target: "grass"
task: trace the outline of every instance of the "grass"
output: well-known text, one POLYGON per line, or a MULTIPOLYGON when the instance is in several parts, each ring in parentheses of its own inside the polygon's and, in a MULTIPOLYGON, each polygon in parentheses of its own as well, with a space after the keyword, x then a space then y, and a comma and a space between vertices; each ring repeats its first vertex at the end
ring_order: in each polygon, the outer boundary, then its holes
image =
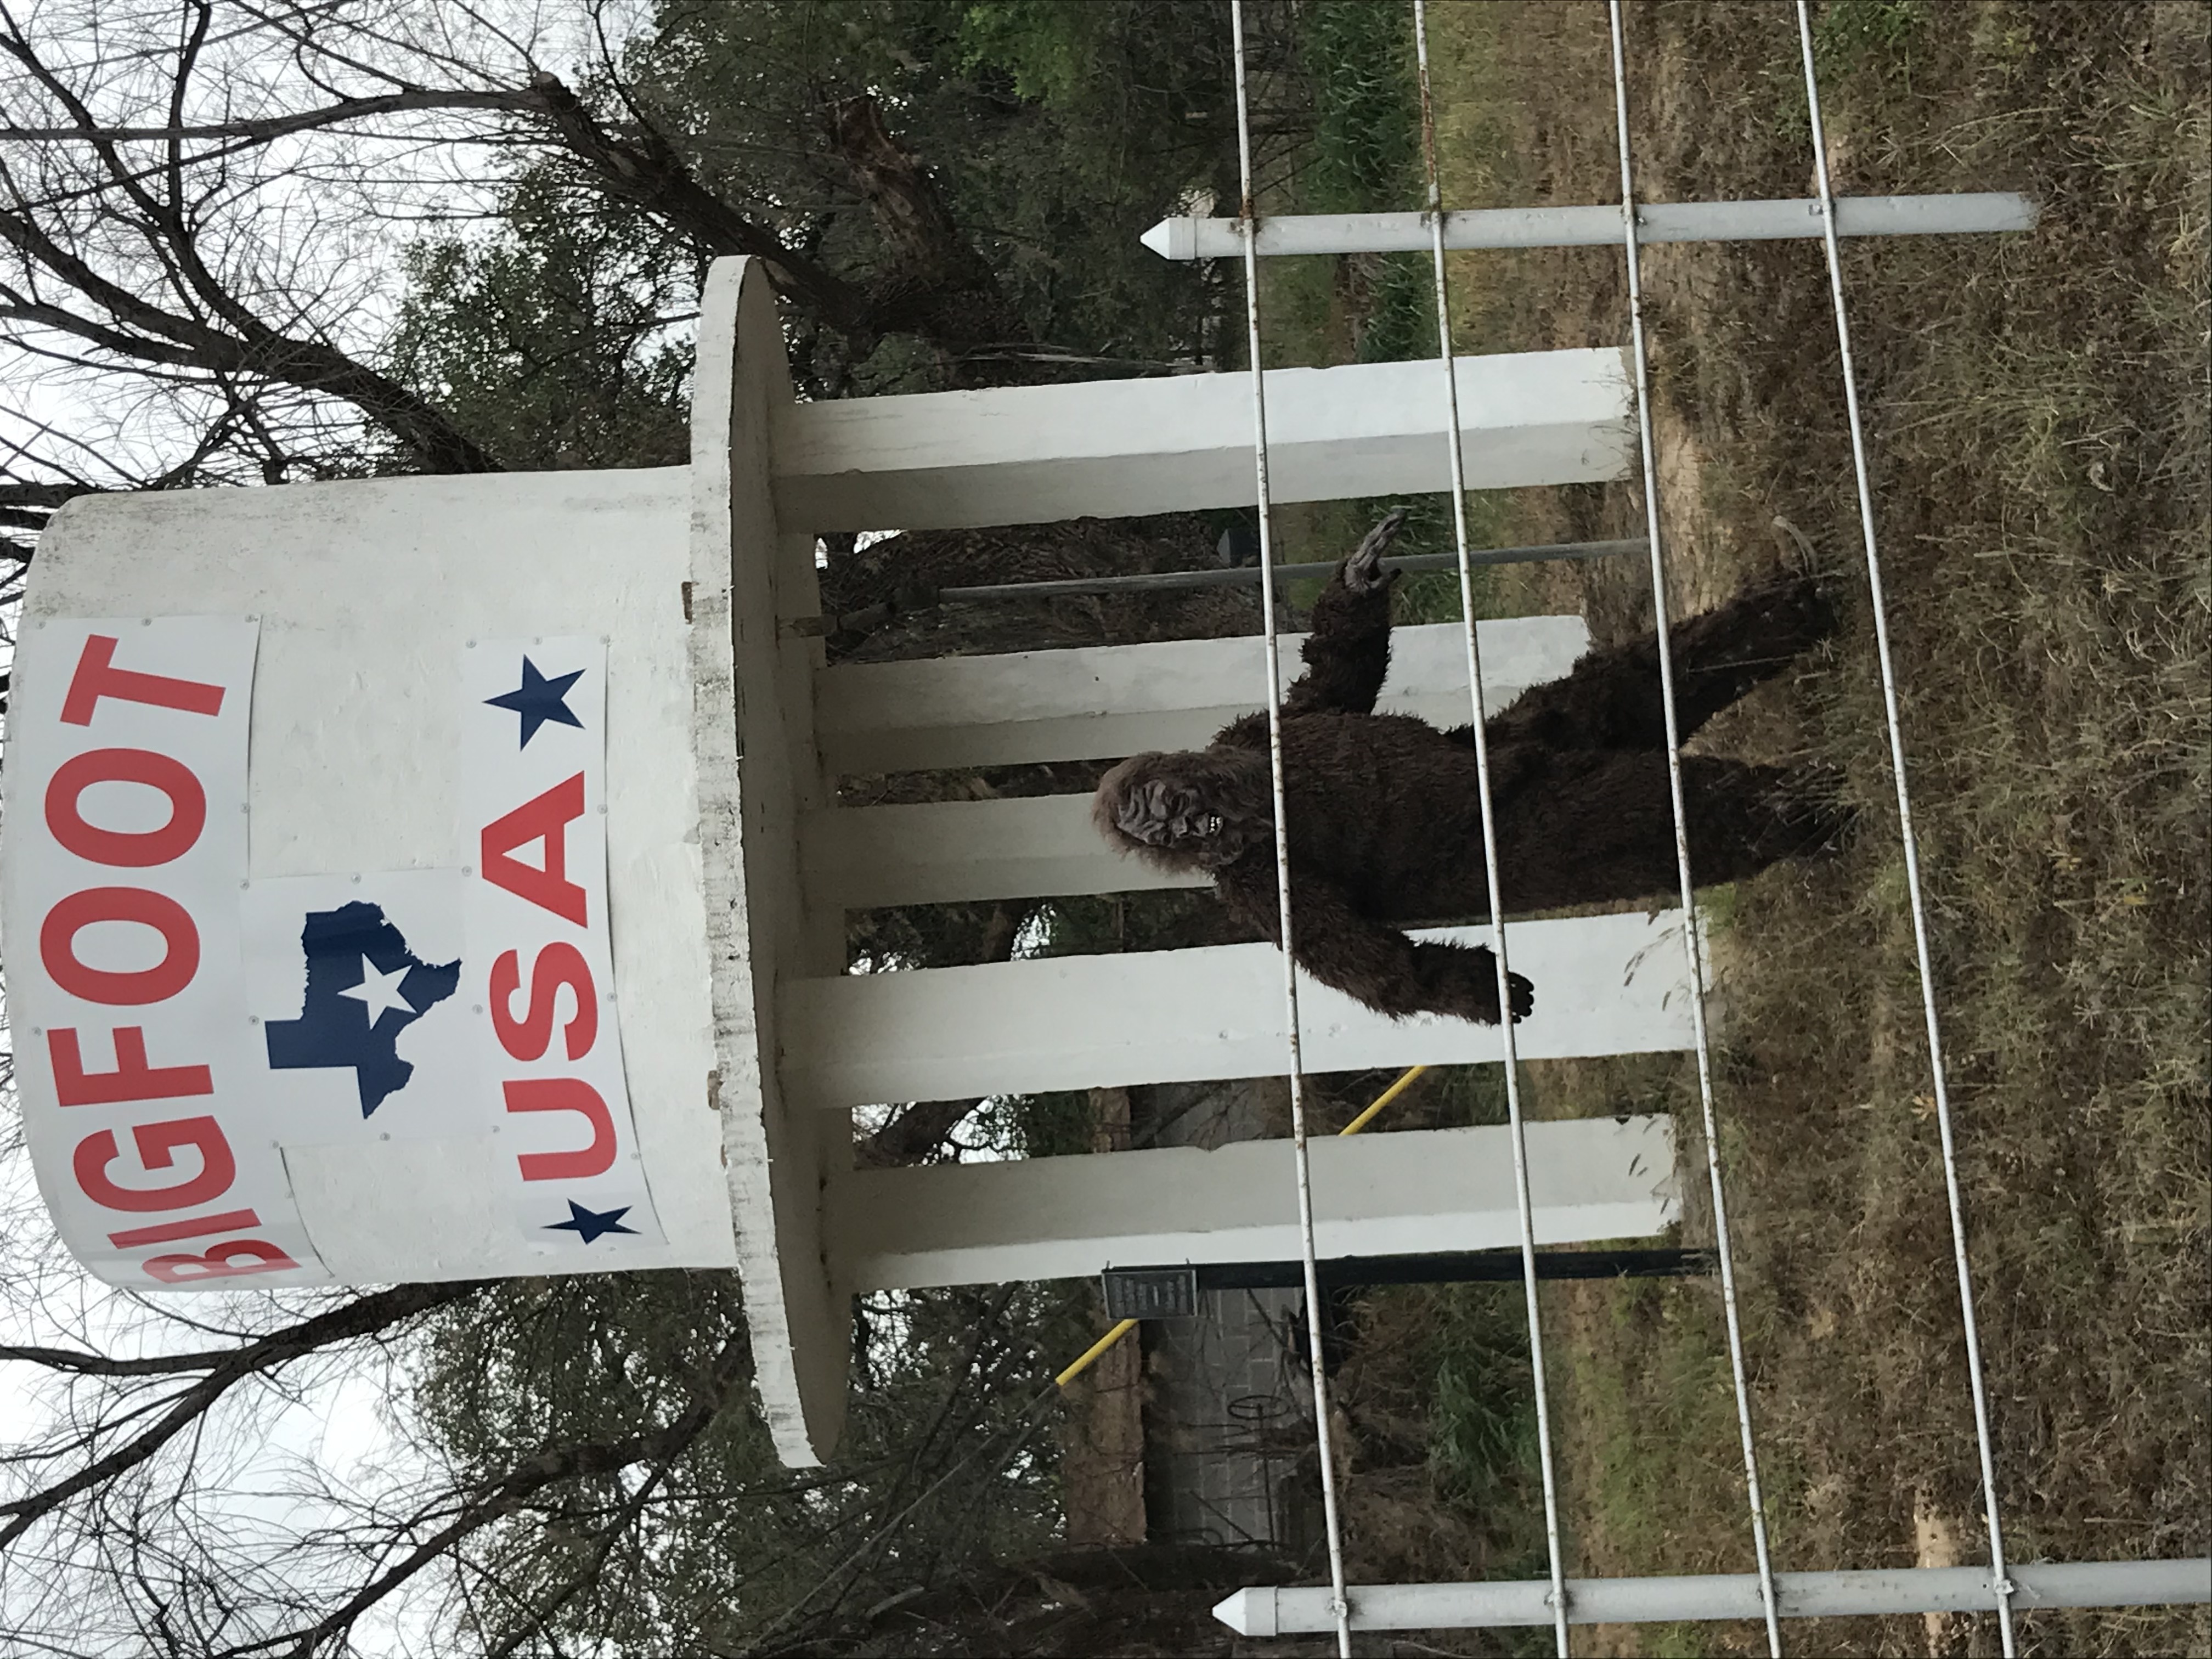
MULTIPOLYGON (((1311 154, 1278 201, 1263 202, 1262 210, 1311 213, 1416 208, 1424 198, 1409 12, 1365 0, 1325 0, 1311 8, 1304 27, 1304 52, 1317 114, 1311 154)), ((1419 254, 1272 259, 1261 268, 1267 359, 1272 365, 1307 366, 1431 358, 1437 349, 1431 261, 1419 254)), ((1434 494, 1413 498, 1292 504, 1276 509, 1286 562, 1341 557, 1382 514, 1398 507, 1409 512, 1396 547, 1401 554, 1449 552, 1455 539, 1449 496, 1434 494)), ((1456 575, 1428 573, 1403 581, 1398 614, 1409 623, 1450 620, 1461 613, 1456 575)), ((1469 544, 1478 548, 1526 540, 1516 502, 1504 492, 1479 492, 1468 499, 1469 544)), ((1478 611, 1486 615, 1520 614, 1488 568, 1472 574, 1478 611)), ((1317 583, 1291 587, 1292 606, 1307 606, 1320 590, 1317 583)))
MULTIPOLYGON (((2212 467, 2207 464, 2209 15, 2199 6, 1837 0, 1815 21, 1832 167, 1844 192, 2024 188, 2045 205, 2033 235, 1854 245, 1845 258, 1932 929, 2010 1553, 2021 1560, 2203 1554, 2212 1547, 2208 1257, 2212 1192, 2207 802, 2212 795, 2212 467)), ((1985 1559, 1926 1059, 1868 611, 1856 602, 1837 650, 1729 717, 1711 745, 1760 757, 1814 756, 1844 772, 1864 830, 1842 860, 1741 884, 1717 939, 1727 1001, 1717 1083, 1756 1416, 1778 1565, 1801 1569, 1985 1559)), ((1777 557, 1777 515, 1805 531, 1824 565, 1856 569, 1856 533, 1827 298, 1817 247, 1759 244, 1650 249, 1645 267, 1670 593, 1679 612, 1712 603, 1777 557)), ((1750 1558, 1723 1340, 1711 1285, 1650 1282, 1545 1291, 1572 1571, 1745 1571, 1750 1558)), ((1346 1389, 1356 1453, 1348 1505, 1366 1569, 1527 1571, 1500 1510, 1528 1472, 1504 1422, 1515 1381, 1491 1314, 1443 1291, 1370 1297, 1363 1316, 1377 1355, 1346 1389)), ((1448 198, 1455 205, 1613 200, 1618 190, 1603 14, 1594 7, 1444 3, 1431 8, 1448 198)), ((1641 191, 1650 199, 1803 195, 1810 163, 1794 33, 1784 8, 1686 0, 1631 9, 1632 94, 1641 191)), ((1454 257, 1455 344, 1462 350, 1584 346, 1626 337, 1618 252, 1565 250, 1454 257)), ((1541 1113, 1674 1109, 1695 1156, 1694 1072, 1678 1056, 1529 1067, 1541 1113)), ((1581 611, 1602 636, 1644 624, 1646 572, 1617 561, 1498 572, 1484 597, 1498 611, 1581 611)), ((2024 1651, 2098 1655, 2212 1650, 2202 1610, 2027 1615, 2024 1651)), ((1636 533, 1641 502, 1632 483, 1486 501, 1485 531, 1517 541, 1636 533)), ((1993 1649, 1991 1622, 1908 1619, 1796 1628, 1793 1647, 1836 1652, 1993 1649)), ((1356 283, 1308 275, 1310 346, 1345 362, 1358 339, 1356 283)), ((1601 1651, 1749 1650, 1759 1632, 1726 1627, 1597 1631, 1601 1651)), ((1340 541, 1360 526, 1315 518, 1340 541)))

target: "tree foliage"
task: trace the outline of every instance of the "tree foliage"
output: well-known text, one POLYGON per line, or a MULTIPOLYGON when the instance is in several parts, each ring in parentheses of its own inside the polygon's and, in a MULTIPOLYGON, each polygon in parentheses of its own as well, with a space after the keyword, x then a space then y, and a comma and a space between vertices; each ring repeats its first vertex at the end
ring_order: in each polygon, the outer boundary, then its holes
MULTIPOLYGON (((1189 370, 1214 362, 1222 294, 1205 268, 1163 263, 1135 242, 1152 221, 1226 190, 1233 160, 1224 6, 1210 0, 665 0, 624 39, 597 0, 556 19, 443 0, 10 0, 0 10, 0 363, 22 395, 0 417, 0 554, 17 586, 51 512, 86 491, 262 484, 389 473, 678 464, 687 459, 690 313, 707 261, 743 252, 767 264, 805 393, 830 396, 1189 370)), ((8 1285, 22 1341, 0 1353, 44 1411, 12 1448, 0 1486, 0 1601, 21 1639, 58 1651, 205 1656, 369 1651, 399 1630, 410 1652, 734 1652, 866 1643, 884 1607, 965 1604, 979 1563, 1045 1548, 1056 1522, 1053 1421, 1042 1365, 1083 1334, 1069 1299, 1036 1286, 865 1298, 856 1318, 854 1413, 836 1466, 801 1474, 779 1467, 754 1413, 740 1289, 732 1275, 695 1272, 284 1295, 57 1315, 68 1273, 50 1262, 8 1285), (398 1462, 364 1486, 291 1461, 277 1491, 234 1504, 270 1416, 350 1375, 385 1390, 398 1462)), ((940 583, 1150 568, 1205 559, 1214 526, 1182 519, 909 541, 889 554, 835 542, 827 589, 854 613, 884 609, 917 569, 940 583)), ((1066 604, 1013 611, 992 631, 970 615, 901 616, 873 654, 1243 629, 1245 606, 1066 604)), ((882 949, 933 961, 1000 957, 1036 919, 1026 906, 880 918, 882 949)), ((934 1158, 974 1103, 924 1103, 887 1125, 866 1156, 934 1158)), ((1278 167, 1301 118, 1288 92, 1261 109, 1262 148, 1278 167)), ((1257 53, 1290 88, 1280 3, 1258 6, 1257 53)), ((1020 1152, 1024 1121, 1001 1109, 995 1131, 1020 1152)))
POLYGON ((500 234, 485 240, 441 238, 416 242, 404 255, 408 290, 385 349, 394 376, 433 399, 506 466, 531 471, 567 467, 682 465, 688 459, 690 347, 684 327, 694 313, 703 263, 639 215, 574 211, 576 186, 544 164, 520 178, 504 200, 500 234))
POLYGON ((838 1628, 888 1597, 936 1581, 948 1566, 1048 1545, 1056 1515, 1038 1337, 1065 1343, 1075 1330, 1066 1297, 1020 1286, 864 1300, 852 1417, 836 1464, 811 1472, 782 1469, 750 1403, 741 1297, 726 1273, 662 1273, 514 1281, 435 1322, 426 1347, 418 1399, 422 1419, 465 1481, 489 1487, 518 1465, 518 1451, 538 1445, 623 1447, 630 1451, 519 1504, 459 1547, 453 1608, 464 1631, 493 1653, 601 1644, 616 1652, 732 1652, 838 1628))

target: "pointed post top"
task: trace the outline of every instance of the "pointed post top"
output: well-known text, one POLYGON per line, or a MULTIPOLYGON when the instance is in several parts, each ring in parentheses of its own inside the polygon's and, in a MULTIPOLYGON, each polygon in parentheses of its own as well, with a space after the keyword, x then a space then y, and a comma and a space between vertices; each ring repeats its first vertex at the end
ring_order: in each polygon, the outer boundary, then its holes
POLYGON ((1142 244, 1162 258, 1186 262, 1197 257, 1197 220, 1188 216, 1170 216, 1162 220, 1141 235, 1142 244))
POLYGON ((1238 1633, 1244 1636, 1273 1637, 1279 1633, 1277 1616, 1277 1589, 1273 1587, 1248 1587, 1234 1592, 1212 1608, 1213 1616, 1238 1633))

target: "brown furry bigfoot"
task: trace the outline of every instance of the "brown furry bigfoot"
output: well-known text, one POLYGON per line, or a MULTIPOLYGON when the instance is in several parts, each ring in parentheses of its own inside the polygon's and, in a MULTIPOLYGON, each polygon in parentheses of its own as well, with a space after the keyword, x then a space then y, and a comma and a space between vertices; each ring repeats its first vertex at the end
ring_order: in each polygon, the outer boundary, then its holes
MULTIPOLYGON (((1372 713, 1389 663, 1389 582, 1378 563, 1400 521, 1393 514, 1345 562, 1316 605, 1304 674, 1284 697, 1282 726, 1297 959, 1315 977, 1393 1017, 1429 1010, 1494 1024, 1498 1019, 1496 960, 1488 949, 1411 940, 1401 929, 1414 923, 1487 919, 1488 907, 1472 726, 1441 731, 1414 717, 1372 713)), ((1486 723, 1502 880, 1516 911, 1674 894, 1679 887, 1655 638, 1587 653, 1565 679, 1532 689, 1486 723)), ((1206 871, 1228 908, 1259 936, 1279 938, 1267 716, 1256 712, 1229 724, 1205 750, 1139 754, 1112 769, 1097 786, 1093 819, 1109 842, 1164 869, 1206 871)), ((1847 821, 1825 773, 1704 757, 1682 758, 1689 846, 1699 884, 1726 882, 1831 843, 1847 821)), ((1754 589, 1672 630, 1678 714, 1683 738, 1833 629, 1834 615, 1815 580, 1800 577, 1754 589)), ((1534 987, 1515 974, 1510 997, 1516 1021, 1531 1012, 1534 987)))

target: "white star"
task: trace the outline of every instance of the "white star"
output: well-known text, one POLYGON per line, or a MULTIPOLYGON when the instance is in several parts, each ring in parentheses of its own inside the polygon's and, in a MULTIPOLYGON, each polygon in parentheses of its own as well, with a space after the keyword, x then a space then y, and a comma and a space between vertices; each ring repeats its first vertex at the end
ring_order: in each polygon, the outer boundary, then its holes
POLYGON ((368 1011, 368 1022, 372 1029, 385 1011, 399 1008, 412 1015, 418 1012, 398 988, 410 969, 407 965, 388 974, 380 972, 365 955, 362 959, 363 979, 358 986, 343 989, 338 994, 361 1000, 368 1011))

